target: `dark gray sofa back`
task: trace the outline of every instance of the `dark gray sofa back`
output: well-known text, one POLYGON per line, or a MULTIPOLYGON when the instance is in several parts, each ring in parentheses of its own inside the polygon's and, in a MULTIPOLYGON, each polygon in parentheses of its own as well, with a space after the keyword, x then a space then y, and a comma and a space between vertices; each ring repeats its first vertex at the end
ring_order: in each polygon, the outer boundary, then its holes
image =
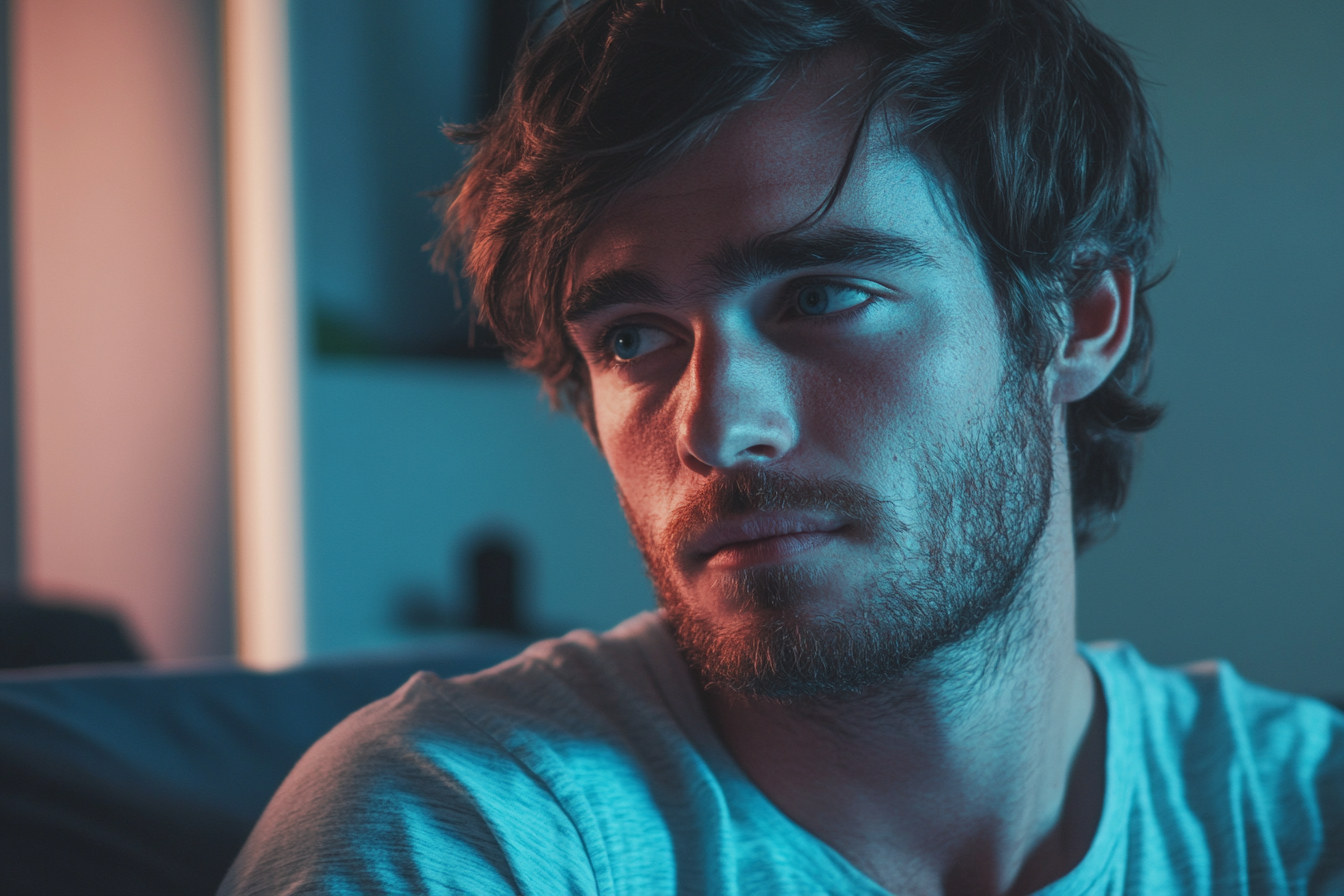
POLYGON ((517 653, 523 642, 503 637, 485 636, 458 640, 451 649, 401 657, 313 665, 280 673, 264 674, 226 667, 167 672, 116 666, 0 673, 0 892, 3 896, 81 894, 173 894, 212 894, 275 789, 307 747, 352 711, 395 690, 415 672, 425 668, 445 677, 478 671, 517 653))

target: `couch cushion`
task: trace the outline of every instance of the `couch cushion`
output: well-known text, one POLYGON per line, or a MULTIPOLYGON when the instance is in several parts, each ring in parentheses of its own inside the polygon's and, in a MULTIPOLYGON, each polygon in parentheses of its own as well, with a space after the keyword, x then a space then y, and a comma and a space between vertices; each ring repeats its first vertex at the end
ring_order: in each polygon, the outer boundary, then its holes
POLYGON ((230 666, 173 671, 115 666, 0 674, 0 864, 6 894, 175 894, 212 894, 274 790, 308 746, 352 711, 395 690, 414 672, 425 668, 446 677, 483 669, 516 653, 523 643, 504 636, 460 637, 447 649, 409 656, 318 664, 267 675, 230 666))

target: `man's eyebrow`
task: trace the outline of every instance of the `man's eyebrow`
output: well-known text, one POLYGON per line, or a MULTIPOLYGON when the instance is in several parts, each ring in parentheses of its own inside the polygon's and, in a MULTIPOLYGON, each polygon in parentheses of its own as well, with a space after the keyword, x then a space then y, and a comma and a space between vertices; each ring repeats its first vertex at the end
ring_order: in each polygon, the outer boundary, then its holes
POLYGON ((741 245, 724 244, 707 260, 717 287, 727 290, 741 288, 755 282, 802 269, 849 264, 868 264, 904 267, 920 267, 937 265, 934 257, 914 240, 903 235, 859 228, 838 228, 815 234, 774 233, 755 238, 741 245))
MULTIPOLYGON (((837 228, 823 233, 802 235, 785 233, 766 234, 739 244, 724 243, 706 261, 713 288, 723 290, 739 289, 753 283, 799 270, 845 264, 873 264, 905 267, 936 265, 933 256, 912 239, 898 234, 855 228, 837 228)), ((670 303, 656 277, 637 269, 616 269, 599 274, 580 285, 565 301, 562 317, 566 325, 576 324, 614 305, 629 303, 664 305, 670 303)))
POLYGON ((635 302, 658 305, 667 303, 656 277, 636 269, 617 269, 602 273, 584 282, 565 301, 562 316, 565 325, 572 325, 592 316, 613 305, 635 302))

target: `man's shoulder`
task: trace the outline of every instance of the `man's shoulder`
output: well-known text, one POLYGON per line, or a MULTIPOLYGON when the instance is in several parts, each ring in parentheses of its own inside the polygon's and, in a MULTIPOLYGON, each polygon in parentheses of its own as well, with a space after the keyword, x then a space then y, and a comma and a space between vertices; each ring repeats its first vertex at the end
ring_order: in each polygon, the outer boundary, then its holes
POLYGON ((675 737, 685 706, 689 677, 658 614, 643 613, 602 634, 579 629, 560 638, 538 641, 513 658, 484 671, 445 680, 429 672, 419 672, 394 693, 360 710, 329 735, 359 750, 423 751, 451 741, 458 756, 473 755, 462 747, 474 743, 523 759, 542 743, 557 751, 574 742, 597 743, 628 740, 628 729, 655 728, 663 737, 675 737))
POLYGON ((1309 761, 1344 752, 1344 714, 1322 700, 1270 688, 1245 680, 1229 661, 1207 660, 1174 667, 1159 666, 1149 662, 1132 646, 1118 641, 1084 646, 1083 651, 1101 678, 1109 702, 1127 705, 1114 707, 1146 735, 1198 748, 1205 756, 1239 752, 1275 766, 1290 758, 1309 761))
POLYGON ((1178 864, 1207 863, 1213 880, 1258 879, 1313 880, 1310 892, 1335 892, 1344 879, 1344 714, 1323 701, 1249 683, 1226 661, 1207 661, 1169 668, 1148 663, 1131 645, 1107 644, 1083 648, 1103 683, 1108 709, 1108 785, 1132 791, 1122 814, 1152 835, 1142 848, 1159 851, 1178 864))
POLYGON ((507 889, 508 880, 526 878, 541 892, 590 892, 610 871, 612 834, 631 818, 640 819, 648 840, 657 840, 662 812, 648 786, 660 766, 687 765, 688 742, 676 706, 690 680, 658 616, 646 613, 602 635, 582 631, 532 645, 517 657, 483 672, 445 680, 426 672, 417 673, 396 692, 355 712, 310 749, 275 795, 231 872, 225 893, 273 892, 299 883, 317 892, 379 890, 372 882, 380 873, 409 892, 437 879, 458 881, 468 892, 507 889))

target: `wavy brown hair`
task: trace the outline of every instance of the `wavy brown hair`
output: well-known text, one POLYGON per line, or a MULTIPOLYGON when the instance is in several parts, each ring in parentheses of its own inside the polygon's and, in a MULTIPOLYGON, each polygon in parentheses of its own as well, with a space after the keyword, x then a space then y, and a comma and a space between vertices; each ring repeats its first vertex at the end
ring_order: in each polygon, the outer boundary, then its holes
POLYGON ((863 109, 843 171, 817 215, 824 215, 842 188, 863 131, 880 112, 893 134, 937 171, 986 265, 1012 347, 1022 362, 1042 369, 1068 328, 1071 302, 1110 268, 1133 270, 1138 284, 1131 346, 1106 382, 1067 412, 1076 544, 1082 549, 1103 536, 1126 498, 1140 434, 1156 425, 1162 409, 1143 400, 1154 332, 1146 298, 1156 235, 1162 155, 1136 72, 1124 49, 1085 19, 1071 0, 591 0, 569 10, 548 35, 527 42, 498 110, 476 125, 445 127, 448 136, 476 147, 464 169, 439 195, 445 226, 434 257, 446 269, 461 258, 480 315, 521 368, 538 373, 554 404, 571 407, 592 431, 592 407, 586 365, 562 324, 562 304, 577 239, 621 192, 707 140, 734 110, 767 97, 776 83, 837 46, 856 47, 867 61, 863 109))

